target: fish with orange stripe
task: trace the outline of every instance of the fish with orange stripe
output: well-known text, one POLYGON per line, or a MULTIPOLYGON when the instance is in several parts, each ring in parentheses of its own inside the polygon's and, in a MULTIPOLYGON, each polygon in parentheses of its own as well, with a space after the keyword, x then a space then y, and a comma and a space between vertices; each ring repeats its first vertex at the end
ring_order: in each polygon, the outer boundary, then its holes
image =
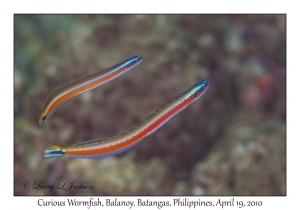
POLYGON ((128 59, 109 68, 95 74, 89 76, 85 78, 75 81, 60 88, 51 93, 46 101, 44 108, 39 118, 39 124, 42 125, 48 120, 58 108, 62 104, 71 98, 77 95, 87 91, 93 89, 110 81, 130 70, 139 64, 142 60, 142 56, 135 56, 128 59))
POLYGON ((209 86, 209 81, 205 80, 202 80, 197 82, 187 90, 160 108, 136 126, 117 136, 109 137, 108 138, 91 140, 86 142, 79 143, 68 147, 62 147, 55 145, 49 147, 44 150, 44 157, 47 158, 59 156, 63 156, 73 158, 104 158, 110 156, 116 155, 126 151, 132 148, 142 141, 141 140, 154 132, 166 123, 173 117, 180 112, 186 108, 201 97, 205 93, 209 86))

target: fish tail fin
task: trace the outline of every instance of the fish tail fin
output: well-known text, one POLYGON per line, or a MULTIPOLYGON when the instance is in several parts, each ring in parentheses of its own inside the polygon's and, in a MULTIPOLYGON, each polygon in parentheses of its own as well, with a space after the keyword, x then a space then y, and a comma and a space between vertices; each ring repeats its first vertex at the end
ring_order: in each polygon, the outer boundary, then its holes
POLYGON ((45 147, 44 154, 44 158, 48 158, 60 156, 64 155, 66 152, 66 150, 61 147, 56 145, 51 145, 53 146, 50 146, 46 148, 45 147))

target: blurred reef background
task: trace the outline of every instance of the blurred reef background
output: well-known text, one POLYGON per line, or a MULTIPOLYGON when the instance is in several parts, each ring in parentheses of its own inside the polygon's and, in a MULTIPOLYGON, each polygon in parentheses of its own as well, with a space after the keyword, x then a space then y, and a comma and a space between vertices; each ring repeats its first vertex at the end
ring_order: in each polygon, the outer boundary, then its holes
POLYGON ((14 195, 286 195, 286 15, 14 15, 14 195), (62 158, 43 159, 43 149, 53 144, 65 146, 92 139, 108 137, 119 134, 135 125, 198 81, 203 79, 210 80, 210 88, 199 100, 177 115, 161 128, 146 138, 137 146, 129 151, 116 156, 103 159, 69 159, 62 158), (43 128, 38 125, 38 119, 48 95, 56 89, 75 80, 88 76, 112 66, 134 55, 139 55, 143 57, 142 63, 127 73, 100 87, 73 98, 59 108, 43 128), (63 190, 55 188, 60 181, 93 186, 92 189, 63 190), (25 181, 32 183, 38 181, 45 185, 54 185, 54 190, 28 188, 24 187, 25 181))

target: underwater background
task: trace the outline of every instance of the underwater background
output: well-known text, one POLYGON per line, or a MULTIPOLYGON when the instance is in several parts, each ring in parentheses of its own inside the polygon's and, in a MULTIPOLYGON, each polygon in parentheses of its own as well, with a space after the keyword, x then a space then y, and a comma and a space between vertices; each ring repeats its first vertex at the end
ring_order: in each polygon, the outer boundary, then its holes
POLYGON ((286 15, 14 15, 14 195, 286 195, 286 15), (51 145, 67 146, 84 141, 118 135, 134 126, 165 104, 202 79, 210 80, 210 87, 200 99, 174 117, 169 122, 132 149, 119 155, 102 159, 71 159, 63 157, 43 159, 44 148, 51 145), (143 56, 142 63, 128 72, 104 85, 73 98, 62 105, 47 122, 45 127, 39 127, 38 120, 48 95, 59 87, 110 67, 135 55, 143 56), (62 183, 69 185, 72 181, 75 185, 90 186, 85 189, 60 189, 56 186, 62 183), (55 186, 51 191, 45 186, 55 186))

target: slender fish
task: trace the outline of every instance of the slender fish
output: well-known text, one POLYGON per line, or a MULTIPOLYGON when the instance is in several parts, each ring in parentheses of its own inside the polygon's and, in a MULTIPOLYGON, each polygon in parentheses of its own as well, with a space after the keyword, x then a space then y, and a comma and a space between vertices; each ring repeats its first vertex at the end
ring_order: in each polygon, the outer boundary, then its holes
POLYGON ((90 90, 99 86, 117 77, 130 70, 139 64, 142 60, 142 56, 135 56, 122 62, 102 71, 79 80, 75 81, 60 88, 51 93, 48 98, 39 119, 39 124, 42 125, 42 123, 46 122, 49 117, 53 114, 62 103, 73 97, 86 91, 90 90))
POLYGON ((119 154, 132 148, 138 144, 141 140, 155 131, 162 126, 178 113, 187 107, 202 96, 209 87, 209 82, 206 80, 201 80, 184 92, 165 105, 160 108, 151 115, 143 120, 143 121, 134 127, 127 131, 119 135, 103 139, 97 139, 84 142, 73 145, 69 147, 62 147, 54 145, 49 147, 44 150, 44 157, 47 158, 57 156, 64 156, 72 158, 103 158, 119 154))

